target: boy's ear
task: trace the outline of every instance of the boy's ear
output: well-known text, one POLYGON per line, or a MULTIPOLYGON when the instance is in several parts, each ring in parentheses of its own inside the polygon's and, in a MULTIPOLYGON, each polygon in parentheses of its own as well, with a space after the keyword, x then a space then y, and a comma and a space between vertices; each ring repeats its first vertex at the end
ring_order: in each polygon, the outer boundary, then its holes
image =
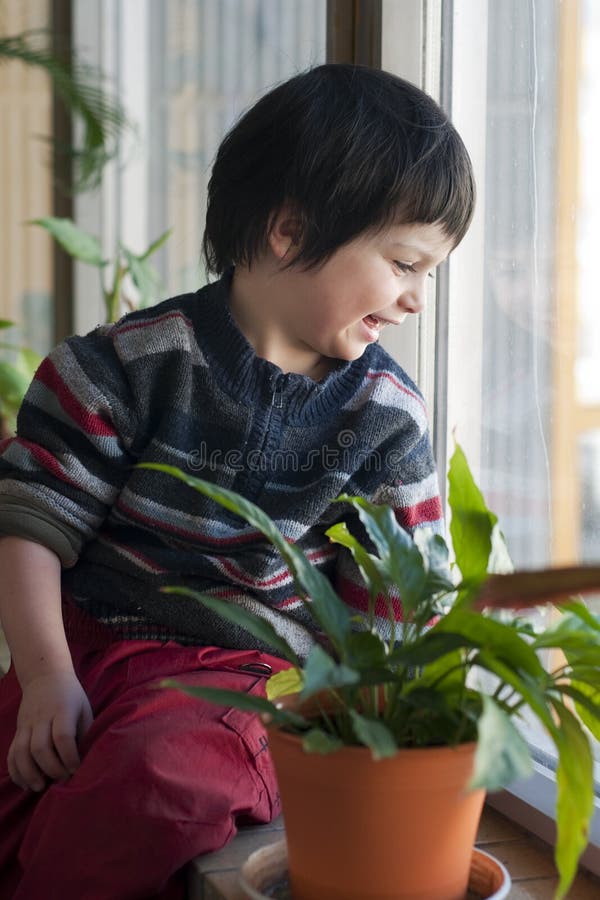
POLYGON ((294 255, 300 250, 301 236, 302 229, 299 217, 292 208, 287 205, 279 210, 273 217, 269 226, 268 243, 271 250, 277 259, 281 261, 294 255))

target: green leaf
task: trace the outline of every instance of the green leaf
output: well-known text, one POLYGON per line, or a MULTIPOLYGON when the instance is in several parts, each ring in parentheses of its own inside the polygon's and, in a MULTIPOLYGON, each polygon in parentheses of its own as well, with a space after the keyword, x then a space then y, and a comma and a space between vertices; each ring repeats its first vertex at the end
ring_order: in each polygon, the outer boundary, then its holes
POLYGON ((558 687, 561 693, 570 697, 575 701, 575 706, 577 714, 596 740, 600 742, 600 684, 597 686, 590 686, 589 684, 572 680, 570 684, 562 684, 558 687))
POLYGON ((258 507, 240 495, 203 480, 188 475, 176 467, 152 463, 141 463, 138 467, 162 472, 178 479, 238 515, 256 528, 275 545, 291 570, 298 593, 304 598, 311 598, 307 604, 309 609, 321 628, 331 641, 337 651, 341 652, 346 635, 350 632, 350 613, 348 608, 335 592, 328 578, 309 561, 301 550, 288 542, 267 515, 258 507))
POLYGON ((13 408, 19 406, 29 386, 30 380, 27 376, 22 373, 18 367, 8 362, 0 361, 0 397, 13 408))
POLYGON ((287 669, 283 670, 268 678, 266 685, 266 691, 267 699, 273 701, 283 696, 298 693, 302 690, 303 684, 303 677, 301 669, 294 666, 287 669))
POLYGON ((483 694, 483 712, 478 721, 478 736, 474 772, 469 785, 470 789, 481 788, 491 791, 500 790, 516 780, 529 777, 532 773, 533 767, 529 747, 509 717, 491 697, 483 694))
POLYGON ((585 624, 590 628, 596 631, 600 632, 600 616, 596 615, 589 610, 583 601, 573 600, 557 604, 562 610, 576 616, 585 624))
POLYGON ((0 60, 17 58, 29 66, 38 67, 52 79, 53 88, 80 127, 76 130, 81 137, 76 148, 53 141, 55 152, 68 155, 74 162, 75 173, 73 189, 79 192, 99 186, 102 169, 106 162, 118 153, 119 144, 116 139, 127 124, 124 109, 117 100, 110 98, 100 72, 85 64, 80 63, 75 55, 70 54, 68 65, 51 52, 52 38, 51 30, 35 29, 18 35, 0 36, 0 60))
POLYGON ((329 734, 318 728, 313 728, 303 736, 302 745, 305 752, 310 753, 317 753, 322 755, 326 755, 337 751, 344 746, 344 742, 339 738, 329 734))
POLYGON ((307 720, 300 715, 288 710, 281 709, 265 698, 258 695, 207 686, 190 686, 172 679, 160 681, 160 688, 175 688, 191 696, 208 701, 214 704, 268 716, 277 724, 283 727, 298 728, 306 728, 307 720))
POLYGON ((0 320, 0 330, 5 329, 7 329, 15 326, 15 323, 9 320, 1 319, 0 320))
POLYGON ((374 759, 377 760, 396 755, 398 747, 392 733, 381 721, 368 718, 361 715, 354 709, 349 709, 355 734, 360 743, 370 748, 374 759))
MULTIPOLYGON (((482 650, 472 661, 473 666, 479 666, 497 676, 500 680, 514 689, 537 716, 548 731, 556 741, 557 729, 547 704, 547 699, 537 680, 529 675, 520 673, 514 670, 510 664, 493 657, 493 655, 482 650)), ((544 673, 542 685, 547 681, 547 677, 544 673)))
POLYGON ((372 601, 380 594, 384 594, 386 590, 384 581, 377 567, 377 561, 359 542, 350 532, 346 523, 338 523, 329 528, 325 533, 333 543, 337 543, 349 549, 359 569, 372 601))
POLYGON ((462 649, 457 649, 436 658, 426 665, 418 682, 427 686, 435 685, 439 690, 443 685, 443 691, 462 691, 466 681, 467 667, 462 649))
POLYGON ((448 547, 443 537, 427 528, 420 528, 415 531, 413 539, 421 554, 427 571, 426 587, 426 594, 428 595, 438 591, 451 592, 455 591, 455 585, 451 578, 448 547))
POLYGON ((546 673, 535 652, 526 640, 509 624, 503 623, 466 609, 454 608, 434 626, 428 634, 451 633, 460 635, 464 640, 464 646, 476 646, 489 652, 516 670, 522 670, 543 681, 546 677, 546 673))
POLYGON ((309 653, 304 668, 304 685, 301 696, 304 699, 321 691, 356 684, 359 680, 359 673, 343 664, 337 664, 323 649, 320 645, 314 644, 309 653))
POLYGON ((22 347, 19 352, 16 363, 19 369, 31 383, 36 371, 42 361, 42 357, 35 351, 26 347, 22 347))
POLYGON ((532 645, 536 650, 553 647, 559 647, 564 652, 581 650, 587 652, 591 650, 594 646, 600 649, 600 631, 590 627, 577 616, 565 613, 559 619, 552 623, 534 638, 532 645))
POLYGON ((413 642, 409 642, 394 649, 390 657, 394 663, 401 663, 407 666, 415 666, 420 667, 429 664, 451 652, 477 646, 476 642, 458 633, 443 633, 436 631, 435 627, 413 642))
POLYGON ((385 665, 387 657, 387 650, 386 645, 379 633, 371 631, 352 632, 347 638, 345 645, 347 660, 350 666, 362 670, 369 669, 385 665))
POLYGON ((452 512, 450 530, 456 561, 464 580, 475 581, 482 580, 487 572, 492 548, 492 532, 498 518, 489 510, 480 491, 475 482, 468 466, 466 458, 460 446, 456 446, 450 462, 448 478, 449 486, 448 502, 452 512))
POLYGON ((139 261, 143 261, 147 259, 152 255, 164 244, 171 234, 173 229, 167 229, 161 236, 151 243, 145 252, 137 257, 139 261))
MULTIPOLYGON (((600 690, 600 661, 596 652, 595 657, 595 664, 590 665, 584 664, 581 665, 577 664, 572 665, 571 660, 567 657, 570 666, 568 676, 570 680, 582 682, 586 684, 593 690, 600 690)), ((563 686, 561 683, 559 686, 561 690, 563 686)))
POLYGON ((67 218, 44 217, 29 221, 29 224, 37 224, 44 228, 63 248, 67 253, 76 259, 94 266, 101 268, 106 264, 102 256, 101 246, 97 237, 90 235, 78 228, 72 220, 67 218))
POLYGON ((132 280, 139 292, 139 307, 144 308, 156 301, 160 288, 161 280, 159 275, 152 265, 135 255, 125 247, 121 247, 127 263, 132 280))
POLYGON ((424 747, 455 744, 476 739, 476 722, 481 712, 481 702, 479 696, 474 692, 466 690, 459 695, 450 685, 448 690, 424 686, 422 678, 405 682, 403 693, 399 696, 391 717, 386 720, 390 726, 398 744, 403 747, 409 746, 424 747))
POLYGON ((297 655, 287 642, 275 629, 271 623, 254 613, 237 604, 219 598, 204 594, 182 586, 160 588, 162 593, 183 595, 193 599, 210 609, 229 621, 243 628, 257 638, 270 646, 286 659, 298 666, 299 662, 297 655))
POLYGON ((514 572, 514 566, 510 556, 504 535, 497 523, 493 527, 491 537, 491 551, 488 563, 488 571, 491 573, 506 574, 514 572))
POLYGON ((558 750, 556 823, 557 829, 555 860, 560 878, 555 898, 561 900, 566 896, 576 874, 579 859, 588 842, 589 824, 594 808, 593 758, 589 741, 576 718, 561 702, 553 701, 560 725, 557 746, 558 750))
POLYGON ((376 505, 362 498, 342 494, 336 500, 340 502, 347 502, 357 510, 359 517, 378 552, 380 559, 379 571, 390 585, 398 589, 406 618, 414 610, 422 599, 423 591, 427 575, 422 557, 419 549, 410 536, 399 524, 392 509, 386 505, 376 505))

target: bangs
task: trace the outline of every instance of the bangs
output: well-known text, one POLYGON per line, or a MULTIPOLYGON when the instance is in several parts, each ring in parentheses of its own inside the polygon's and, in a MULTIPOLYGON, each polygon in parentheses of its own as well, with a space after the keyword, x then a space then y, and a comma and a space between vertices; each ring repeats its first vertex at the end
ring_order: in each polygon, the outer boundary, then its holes
POLYGON ((308 269, 326 262, 338 248, 364 233, 376 231, 392 224, 439 224, 456 247, 470 225, 475 201, 475 184, 470 160, 463 142, 443 110, 431 98, 413 84, 383 71, 343 64, 328 64, 301 74, 273 89, 245 114, 220 145, 210 181, 204 247, 208 270, 220 273, 237 264, 249 265, 266 250, 270 221, 287 204, 297 218, 299 251, 288 264, 308 269))

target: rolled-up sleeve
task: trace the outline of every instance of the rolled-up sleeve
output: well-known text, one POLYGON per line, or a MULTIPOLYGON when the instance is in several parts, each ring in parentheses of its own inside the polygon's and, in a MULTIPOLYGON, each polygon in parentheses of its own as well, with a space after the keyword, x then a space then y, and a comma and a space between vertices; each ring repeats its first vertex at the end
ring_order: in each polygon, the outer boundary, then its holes
POLYGON ((136 431, 136 406, 124 369, 113 345, 110 327, 106 325, 84 337, 74 337, 60 344, 40 365, 19 411, 16 435, 0 444, 0 534, 19 536, 44 544, 57 553, 65 567, 74 565, 84 544, 96 535, 120 491, 136 458, 132 449, 136 431))

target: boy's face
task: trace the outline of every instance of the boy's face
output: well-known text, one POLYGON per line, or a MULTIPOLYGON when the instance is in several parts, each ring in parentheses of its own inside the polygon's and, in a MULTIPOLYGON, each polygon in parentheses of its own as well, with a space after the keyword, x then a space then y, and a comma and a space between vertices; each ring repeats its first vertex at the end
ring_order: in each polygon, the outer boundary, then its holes
POLYGON ((338 249, 322 267, 314 270, 288 269, 285 273, 287 298, 283 300, 288 335, 300 346, 326 357, 347 360, 359 359, 368 344, 377 341, 384 327, 401 324, 407 315, 420 312, 424 308, 427 277, 448 255, 453 248, 453 242, 438 224, 393 225, 382 233, 363 235, 338 249))

